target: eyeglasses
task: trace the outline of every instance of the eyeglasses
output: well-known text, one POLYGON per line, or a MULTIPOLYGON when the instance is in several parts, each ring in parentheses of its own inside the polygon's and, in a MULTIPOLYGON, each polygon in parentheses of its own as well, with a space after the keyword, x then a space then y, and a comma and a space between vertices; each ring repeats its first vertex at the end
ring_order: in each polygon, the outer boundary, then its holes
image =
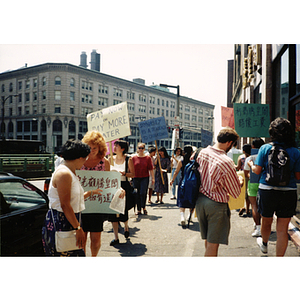
POLYGON ((138 147, 138 149, 146 149, 143 147, 138 147))

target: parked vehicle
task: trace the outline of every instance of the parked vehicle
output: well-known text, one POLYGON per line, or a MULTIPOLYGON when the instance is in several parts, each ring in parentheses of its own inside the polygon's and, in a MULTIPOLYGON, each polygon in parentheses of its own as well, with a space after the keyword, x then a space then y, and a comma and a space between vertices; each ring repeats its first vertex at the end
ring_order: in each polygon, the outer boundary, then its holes
POLYGON ((1 233, 0 246, 1 244, 0 253, 1 256, 39 256, 44 254, 42 246, 41 235, 43 223, 48 207, 48 198, 46 194, 24 179, 13 175, 12 174, 0 172, 0 198, 1 202, 0 211, 0 223, 1 233))

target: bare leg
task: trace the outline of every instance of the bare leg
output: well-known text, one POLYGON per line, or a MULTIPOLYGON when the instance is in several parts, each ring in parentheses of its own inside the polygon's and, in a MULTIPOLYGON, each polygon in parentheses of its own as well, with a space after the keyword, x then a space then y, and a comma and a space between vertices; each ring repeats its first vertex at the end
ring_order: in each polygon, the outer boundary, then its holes
POLYGON ((118 238, 118 229, 119 225, 118 222, 112 222, 112 224, 114 235, 114 239, 117 240, 118 238))
POLYGON ((252 216, 254 221, 256 225, 260 225, 260 221, 261 217, 258 211, 257 200, 256 202, 256 197, 250 196, 249 195, 249 200, 251 204, 252 210, 252 216))
POLYGON ((91 246, 91 251, 92 257, 96 257, 100 249, 101 245, 101 232, 90 232, 91 246))
POLYGON ((211 243, 207 242, 207 240, 205 240, 205 247, 206 249, 205 253, 205 257, 214 257, 218 256, 218 252, 219 244, 211 243))
POLYGON ((271 233, 271 228, 273 220, 273 217, 262 217, 261 233, 263 242, 267 243, 269 239, 269 237, 271 233))
POLYGON ((276 228, 277 233, 276 252, 276 256, 284 256, 285 253, 287 248, 288 242, 288 227, 290 220, 290 218, 277 218, 277 230, 276 228))

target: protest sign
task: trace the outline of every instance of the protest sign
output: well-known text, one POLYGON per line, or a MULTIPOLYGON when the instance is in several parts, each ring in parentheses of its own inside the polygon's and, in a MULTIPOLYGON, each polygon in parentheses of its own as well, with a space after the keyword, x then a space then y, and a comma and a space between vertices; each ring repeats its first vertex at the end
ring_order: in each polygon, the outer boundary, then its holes
POLYGON ((212 144, 213 135, 212 132, 205 130, 201 128, 201 147, 206 148, 204 147, 208 147, 207 146, 212 144))
POLYGON ((269 137, 269 133, 268 131, 270 122, 269 105, 267 104, 260 104, 238 103, 234 103, 234 113, 235 129, 237 133, 238 133, 240 137, 269 137))
POLYGON ((138 123, 138 124, 141 136, 143 143, 146 143, 155 141, 161 139, 168 138, 168 133, 164 116, 153 119, 151 119, 144 121, 138 123))
POLYGON ((106 142, 108 142, 127 136, 131 135, 129 119, 127 106, 127 102, 122 102, 122 103, 115 105, 87 115, 88 131, 94 130, 99 131, 103 136, 106 142))
POLYGON ((101 189, 102 191, 101 195, 95 194, 85 199, 85 210, 81 213, 98 213, 117 214, 119 213, 109 208, 112 199, 114 195, 121 186, 121 176, 119 172, 97 171, 76 170, 76 174, 85 192, 90 190, 101 189))
POLYGON ((225 107, 221 106, 221 113, 222 121, 221 126, 224 127, 230 127, 234 129, 234 109, 229 107, 225 107))

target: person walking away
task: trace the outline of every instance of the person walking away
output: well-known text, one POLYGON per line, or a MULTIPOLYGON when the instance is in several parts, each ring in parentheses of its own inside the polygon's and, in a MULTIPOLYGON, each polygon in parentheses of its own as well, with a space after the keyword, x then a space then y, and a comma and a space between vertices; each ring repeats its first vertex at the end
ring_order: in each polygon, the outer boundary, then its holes
POLYGON ((261 223, 261 237, 257 237, 257 243, 261 250, 265 255, 268 251, 268 243, 271 232, 271 228, 273 221, 273 215, 276 214, 277 218, 276 231, 277 235, 276 250, 276 256, 284 256, 288 243, 288 226, 292 216, 296 213, 297 199, 297 191, 296 180, 300 180, 300 152, 295 146, 295 132, 293 126, 287 119, 281 118, 277 118, 270 123, 269 132, 272 142, 276 145, 281 145, 289 155, 290 161, 290 180, 286 186, 271 186, 266 180, 268 165, 268 156, 272 147, 270 143, 263 145, 259 150, 258 155, 255 161, 255 165, 251 160, 249 163, 254 173, 261 174, 258 193, 259 201, 259 212, 262 218, 261 223))
MULTIPOLYGON (((110 171, 110 166, 109 161, 104 157, 107 151, 107 147, 104 138, 100 132, 96 131, 90 131, 85 134, 82 141, 90 146, 91 152, 86 161, 80 170, 105 171, 110 171)), ((88 232, 90 232, 90 237, 91 243, 90 245, 92 257, 96 257, 100 249, 101 245, 101 233, 103 230, 103 225, 104 221, 108 218, 107 214, 95 213, 83 213, 82 218, 83 228, 87 238, 88 232)))
POLYGON ((119 244, 119 240, 118 233, 119 222, 124 222, 124 235, 126 239, 129 237, 128 212, 128 203, 130 195, 130 184, 127 178, 133 178, 135 174, 134 171, 134 167, 133 163, 132 158, 126 155, 128 151, 128 142, 122 140, 118 140, 114 142, 114 147, 113 151, 116 155, 113 158, 114 164, 110 168, 111 171, 115 171, 120 172, 121 176, 121 186, 125 191, 125 198, 126 204, 125 209, 125 213, 117 215, 112 214, 108 216, 108 221, 112 222, 112 224, 114 235, 114 239, 111 241, 110 246, 115 246, 113 245, 119 244), (126 160, 127 162, 127 171, 126 168, 126 160))
MULTIPOLYGON (((243 152, 243 154, 238 157, 238 160, 236 170, 239 171, 243 171, 245 166, 245 159, 251 155, 251 146, 250 144, 246 144, 242 146, 243 152)), ((250 216, 250 203, 249 198, 247 192, 248 183, 249 179, 247 176, 245 179, 245 185, 246 183, 245 190, 245 197, 246 209, 244 206, 239 212, 239 216, 242 216, 246 211, 246 215, 249 216, 250 216)))
POLYGON ((201 180, 200 192, 196 204, 196 213, 199 221, 201 237, 205 240, 205 256, 217 256, 218 252, 219 244, 228 244, 228 240, 230 228, 230 211, 228 206, 229 194, 235 198, 239 196, 243 182, 243 177, 237 175, 233 160, 226 155, 231 148, 233 144, 239 137, 234 129, 227 127, 220 131, 217 137, 217 143, 213 146, 209 146, 201 150, 197 158, 199 165, 198 171, 200 172, 201 180))
POLYGON ((180 168, 178 176, 174 177, 174 173, 176 169, 179 162, 183 160, 182 151, 183 150, 179 147, 177 147, 172 155, 171 159, 172 167, 172 171, 171 175, 174 180, 173 184, 172 185, 172 197, 170 198, 171 200, 176 199, 176 185, 178 185, 181 177, 181 170, 180 168))
POLYGON ((154 190, 157 194, 157 198, 156 203, 164 204, 163 203, 163 197, 164 193, 168 193, 169 191, 168 177, 167 174, 171 169, 171 161, 165 147, 161 147, 160 149, 159 147, 158 153, 160 157, 160 167, 159 165, 158 158, 156 158, 155 163, 156 170, 155 175, 155 186, 154 190), (161 174, 163 175, 164 183, 163 183, 162 179, 161 174), (160 168, 161 165, 161 170, 160 168), (160 195, 160 200, 159 198, 160 195))
POLYGON ((252 234, 253 237, 257 237, 261 236, 261 217, 258 211, 257 199, 257 195, 259 184, 259 179, 260 175, 255 175, 257 174, 253 173, 248 163, 249 163, 250 159, 254 163, 257 156, 258 150, 264 143, 264 141, 260 138, 252 140, 252 147, 251 154, 253 154, 246 158, 244 169, 245 178, 248 178, 247 192, 248 196, 252 209, 252 215, 254 222, 255 226, 254 231, 252 234))
MULTIPOLYGON (((148 204, 152 204, 151 198, 153 193, 154 188, 154 184, 152 178, 150 170, 149 173, 149 178, 148 195, 148 204)), ((153 166, 153 171, 154 179, 155 181, 155 169, 154 165, 155 159, 156 149, 157 148, 153 147, 149 149, 149 155, 151 158, 153 166)))
POLYGON ((91 196, 92 193, 101 195, 102 190, 98 189, 92 191, 84 192, 76 175, 75 172, 81 168, 90 152, 90 147, 82 142, 74 140, 69 140, 61 147, 61 155, 65 160, 58 166, 53 174, 50 182, 48 195, 49 199, 49 209, 46 216, 42 230, 42 241, 45 253, 48 256, 85 256, 85 249, 86 237, 79 221, 81 213, 85 208, 84 199, 91 196), (55 232, 54 227, 58 231, 68 231, 76 229, 76 245, 81 249, 65 252, 57 252, 55 244, 55 232))
MULTIPOLYGON (((190 158, 193 152, 193 147, 190 145, 186 145, 183 150, 184 154, 183 159, 178 162, 177 167, 172 176, 170 183, 172 186, 178 176, 180 173, 181 178, 181 180, 184 174, 184 169, 186 165, 190 162, 190 158)), ((181 203, 183 202, 178 198, 177 199, 177 205, 180 209, 180 213, 181 223, 182 228, 186 228, 185 208, 190 208, 190 212, 189 219, 191 218, 191 215, 194 209, 190 207, 186 207, 185 203, 181 203)))
POLYGON ((153 165, 150 156, 144 154, 145 148, 145 143, 138 143, 137 154, 132 157, 134 168, 135 177, 133 178, 133 182, 134 188, 136 188, 138 193, 137 210, 136 214, 141 216, 141 209, 143 209, 143 212, 146 216, 148 213, 145 207, 146 203, 147 193, 149 182, 149 171, 152 177, 152 182, 154 185, 153 165))

